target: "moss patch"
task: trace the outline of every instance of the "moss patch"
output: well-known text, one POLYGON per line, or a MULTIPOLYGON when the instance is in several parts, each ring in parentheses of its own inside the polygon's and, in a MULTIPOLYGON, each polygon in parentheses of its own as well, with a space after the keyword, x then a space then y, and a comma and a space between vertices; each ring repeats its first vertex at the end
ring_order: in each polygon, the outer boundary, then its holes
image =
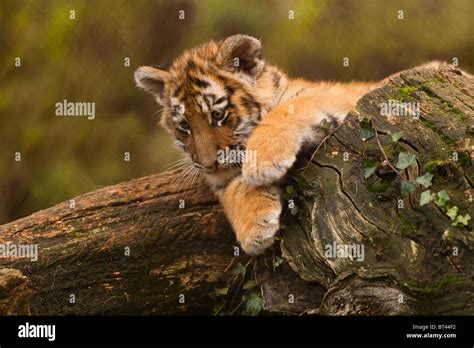
POLYGON ((424 167, 425 172, 429 172, 432 174, 433 174, 437 171, 437 167, 440 166, 444 165, 446 163, 442 160, 432 160, 434 161, 430 161, 425 164, 424 167))
POLYGON ((468 116, 464 114, 461 110, 455 107, 450 103, 446 101, 443 101, 442 104, 447 111, 454 113, 456 118, 463 123, 466 123, 468 120, 468 116))
POLYGON ((423 283, 413 280, 406 280, 401 283, 406 286, 415 291, 421 293, 425 295, 431 295, 435 292, 449 285, 462 283, 463 279, 456 275, 443 275, 436 283, 432 284, 427 284, 423 283))
POLYGON ((397 99, 400 101, 409 101, 413 100, 412 93, 418 90, 416 89, 418 88, 411 86, 405 86, 398 88, 398 94, 397 99))
POLYGON ((88 231, 79 229, 73 229, 67 233, 67 236, 71 238, 79 238, 87 235, 88 233, 88 231))
POLYGON ((401 214, 400 215, 400 219, 401 223, 399 227, 402 236, 414 236, 418 230, 419 226, 415 223, 412 223, 405 215, 401 214))
POLYGON ((379 180, 381 181, 370 182, 366 182, 366 186, 368 191, 372 193, 379 193, 386 192, 387 190, 390 186, 390 182, 386 180, 379 180))
POLYGON ((431 122, 427 120, 424 118, 420 118, 424 125, 434 131, 440 138, 444 143, 448 145, 452 145, 454 142, 444 133, 443 133, 441 129, 440 129, 435 125, 431 122))
POLYGON ((439 100, 446 110, 455 114, 455 117, 460 121, 464 123, 468 122, 468 117, 459 109, 455 107, 449 102, 445 100, 439 96, 425 83, 419 86, 418 89, 426 93, 431 98, 439 100))
POLYGON ((466 152, 462 151, 460 152, 458 152, 458 161, 461 165, 462 166, 469 163, 470 159, 469 155, 466 152))

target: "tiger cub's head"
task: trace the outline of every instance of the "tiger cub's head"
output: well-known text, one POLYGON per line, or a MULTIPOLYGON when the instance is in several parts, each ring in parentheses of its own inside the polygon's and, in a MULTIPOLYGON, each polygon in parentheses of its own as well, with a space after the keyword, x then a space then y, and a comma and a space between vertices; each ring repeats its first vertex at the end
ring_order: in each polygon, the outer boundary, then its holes
POLYGON ((276 68, 265 63, 262 57, 262 45, 258 39, 245 35, 232 35, 220 42, 211 41, 183 53, 177 57, 168 69, 144 65, 135 71, 135 79, 138 86, 153 95, 163 108, 161 123, 174 138, 177 144, 189 157, 197 171, 205 175, 210 183, 218 187, 226 184, 226 182, 240 173, 240 165, 248 137, 264 115, 276 105, 286 84, 286 76, 276 68))

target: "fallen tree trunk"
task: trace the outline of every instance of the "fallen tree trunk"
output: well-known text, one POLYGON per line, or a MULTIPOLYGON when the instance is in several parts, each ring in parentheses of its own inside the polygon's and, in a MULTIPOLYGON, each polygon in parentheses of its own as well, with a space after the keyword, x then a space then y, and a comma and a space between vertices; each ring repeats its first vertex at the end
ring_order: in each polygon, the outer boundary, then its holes
POLYGON ((404 72, 381 88, 366 95, 358 103, 357 110, 347 116, 346 123, 327 139, 310 160, 295 168, 286 196, 290 207, 283 217, 284 226, 273 250, 255 260, 239 254, 235 239, 219 205, 203 184, 181 190, 173 181, 177 172, 152 176, 100 189, 0 227, 0 243, 15 245, 38 244, 38 262, 25 258, 0 258, 0 314, 135 314, 258 313, 262 304, 266 312, 294 314, 474 314, 473 289, 474 240, 472 221, 457 221, 455 227, 449 216, 466 220, 466 214, 473 216, 472 191, 474 176, 472 153, 474 125, 474 82, 472 77, 446 66, 438 69, 425 67, 404 72), (434 193, 446 190, 450 199, 420 206, 420 195, 426 188, 411 186, 405 198, 401 192, 402 181, 411 182, 428 171, 434 175, 430 189, 434 193), (381 105, 391 100, 419 105, 421 118, 381 115, 381 105), (390 168, 396 163, 400 152, 416 155, 416 161, 404 169, 390 168), (356 246, 359 254, 328 254, 328 250, 337 251, 340 246, 356 246), (403 131, 400 141, 393 142, 391 134, 403 131))
POLYGON ((225 272, 233 257, 234 238, 218 204, 205 187, 201 186, 180 191, 174 182, 175 174, 165 174, 143 178, 101 189, 77 198, 72 202, 66 202, 1 227, 0 234, 3 243, 11 241, 17 244, 39 244, 39 255, 37 263, 26 259, 3 259, 0 277, 1 313, 64 314, 139 314, 192 312, 209 313, 209 295, 223 280, 225 272), (185 296, 184 303, 179 303, 181 293, 185 296), (184 208, 180 208, 180 199, 184 199, 184 208))

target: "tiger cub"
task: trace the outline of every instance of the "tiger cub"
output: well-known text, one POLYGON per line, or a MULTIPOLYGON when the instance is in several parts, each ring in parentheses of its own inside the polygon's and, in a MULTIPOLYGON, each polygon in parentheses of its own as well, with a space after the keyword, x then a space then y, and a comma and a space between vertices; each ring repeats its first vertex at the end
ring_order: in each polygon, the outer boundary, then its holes
POLYGON ((324 135, 321 125, 324 120, 334 125, 340 123, 362 95, 380 86, 382 82, 370 83, 349 83, 311 82, 301 79, 290 79, 279 69, 266 63, 262 56, 262 43, 254 37, 238 34, 217 42, 211 41, 182 53, 168 69, 146 66, 138 68, 135 73, 135 81, 139 87, 152 94, 163 108, 161 123, 188 157, 197 173, 203 176, 218 197, 244 251, 253 255, 259 254, 272 244, 278 228, 282 205, 278 183, 294 163, 298 152, 306 145, 320 141, 324 135), (234 151, 245 156, 227 156, 234 151))

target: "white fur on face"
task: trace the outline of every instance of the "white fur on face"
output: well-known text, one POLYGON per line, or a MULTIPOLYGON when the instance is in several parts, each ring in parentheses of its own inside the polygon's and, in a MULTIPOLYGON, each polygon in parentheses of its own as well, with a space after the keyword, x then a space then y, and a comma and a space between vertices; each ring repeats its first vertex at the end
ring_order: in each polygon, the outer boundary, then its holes
POLYGON ((191 133, 190 129, 183 129, 180 125, 182 121, 188 122, 185 116, 186 109, 184 103, 183 104, 179 98, 172 97, 171 99, 171 103, 172 115, 171 117, 176 127, 188 133, 188 134, 192 134, 191 133))

